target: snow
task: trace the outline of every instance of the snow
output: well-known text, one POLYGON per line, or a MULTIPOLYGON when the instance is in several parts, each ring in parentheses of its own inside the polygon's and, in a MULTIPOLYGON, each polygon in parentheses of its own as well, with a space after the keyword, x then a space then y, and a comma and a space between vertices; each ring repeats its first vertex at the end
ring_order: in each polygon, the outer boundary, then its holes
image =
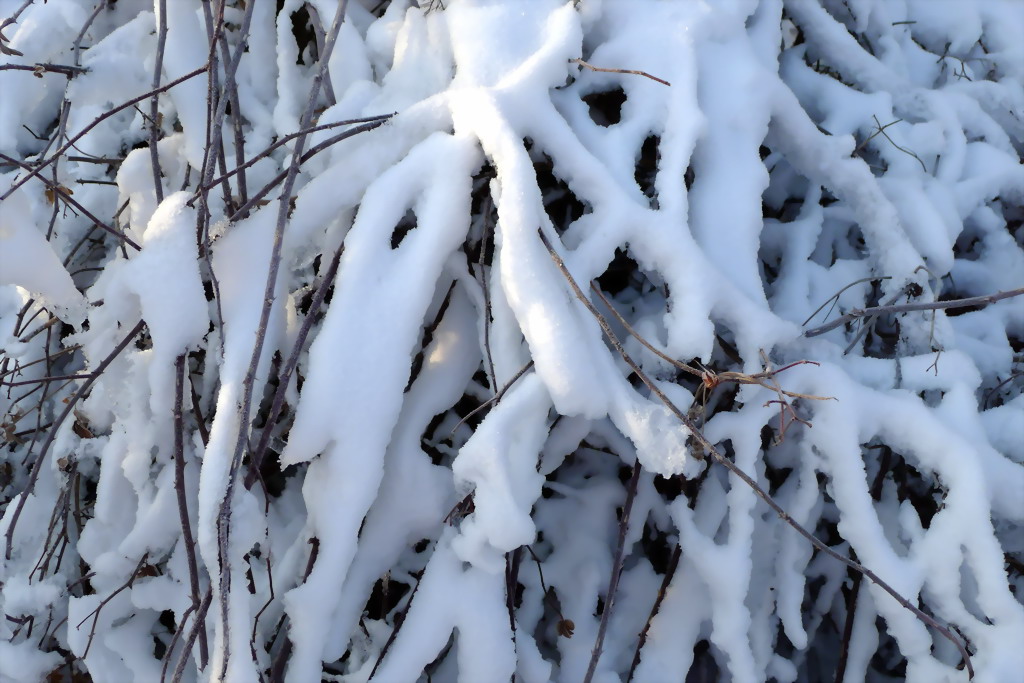
POLYGON ((54 307, 56 313, 70 321, 79 321, 85 316, 85 299, 78 291, 71 277, 37 225, 32 205, 25 190, 19 190, 0 205, 0 285, 15 285, 42 299, 54 307))
MULTIPOLYGON (((242 219, 231 214, 289 165, 297 142, 266 149, 299 129, 318 67, 316 36, 328 30, 338 2, 225 3, 224 39, 241 58, 223 131, 210 131, 211 83, 206 72, 158 96, 160 192, 154 187, 148 98, 87 130, 99 116, 152 88, 159 1, 120 0, 95 14, 86 0, 0 0, 5 46, 3 65, 82 65, 82 74, 1 70, 0 142, 0 182, 0 544, 0 682, 46 680, 65 667, 96 680, 156 680, 181 664, 185 680, 260 680, 282 665, 286 681, 559 681, 662 681, 688 677, 742 681, 834 679, 845 647, 845 680, 967 681, 958 648, 865 576, 851 605, 851 571, 787 525, 788 518, 866 568, 969 646, 976 681, 1011 681, 1024 667, 1020 528, 1024 525, 1024 402, 1021 379, 1024 296, 978 307, 868 316, 809 339, 806 329, 866 308, 979 296, 1023 287, 1024 13, 1016 0, 633 2, 351 1, 329 62, 330 89, 313 100, 313 126, 383 115, 388 120, 304 160, 289 197, 276 187, 242 219), (126 245, 25 174, 60 148, 62 157, 39 173, 141 248, 126 245), (564 274, 568 273, 645 375, 694 424, 683 424, 624 360, 564 274), (200 202, 196 182, 210 152, 216 178, 262 156, 200 202), (755 374, 804 360, 759 385, 735 387, 726 373, 755 374), (632 337, 618 316, 667 356, 697 370, 680 370, 632 337), (186 641, 205 596, 204 648, 186 641), (736 471, 743 472, 786 511, 782 520, 736 471), (617 594, 606 594, 623 538, 617 594), (281 265, 269 295, 266 275, 276 253, 281 265), (703 452, 694 428, 721 454, 703 452)), ((213 3, 169 1, 163 84, 206 64, 213 3)), ((306 150, 345 129, 310 134, 306 150)))
POLYGON ((165 199, 155 211, 145 230, 140 254, 131 259, 125 270, 126 288, 139 297, 142 316, 146 321, 156 350, 167 360, 198 346, 208 329, 209 323, 207 304, 203 290, 194 235, 195 211, 185 205, 190 195, 186 192, 178 192, 165 199))

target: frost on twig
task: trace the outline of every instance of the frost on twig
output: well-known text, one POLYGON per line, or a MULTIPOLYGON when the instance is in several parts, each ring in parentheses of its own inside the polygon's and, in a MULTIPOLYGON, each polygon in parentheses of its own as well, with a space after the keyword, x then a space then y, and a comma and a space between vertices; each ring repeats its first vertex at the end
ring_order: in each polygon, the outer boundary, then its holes
POLYGON ((1021 18, 1007 3, 791 0, 751 3, 348 2, 0 0, 1 92, 0 145, 0 646, 3 678, 123 680, 565 681, 764 680, 1008 680, 1024 667, 1024 584, 1024 418, 1023 379, 1024 59, 1021 18))

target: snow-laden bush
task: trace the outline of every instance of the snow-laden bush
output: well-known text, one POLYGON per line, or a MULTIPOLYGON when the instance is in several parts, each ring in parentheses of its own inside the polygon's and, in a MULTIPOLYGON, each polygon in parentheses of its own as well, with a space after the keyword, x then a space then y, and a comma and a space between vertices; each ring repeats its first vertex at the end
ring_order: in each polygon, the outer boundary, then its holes
POLYGON ((302 0, 0 0, 0 341, 4 445, 0 455, 0 680, 460 681, 885 680, 1016 681, 1024 669, 1024 304, 1024 167, 1024 8, 1015 0, 829 0, 429 2, 302 0))

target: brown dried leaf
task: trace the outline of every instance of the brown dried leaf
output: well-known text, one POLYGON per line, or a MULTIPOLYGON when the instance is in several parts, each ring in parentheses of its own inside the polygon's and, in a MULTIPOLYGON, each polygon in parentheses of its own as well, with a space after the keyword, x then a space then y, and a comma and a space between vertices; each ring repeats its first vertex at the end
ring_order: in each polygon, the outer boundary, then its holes
POLYGON ((561 619, 558 623, 556 629, 560 636, 571 639, 574 633, 575 625, 573 621, 568 619, 561 619))

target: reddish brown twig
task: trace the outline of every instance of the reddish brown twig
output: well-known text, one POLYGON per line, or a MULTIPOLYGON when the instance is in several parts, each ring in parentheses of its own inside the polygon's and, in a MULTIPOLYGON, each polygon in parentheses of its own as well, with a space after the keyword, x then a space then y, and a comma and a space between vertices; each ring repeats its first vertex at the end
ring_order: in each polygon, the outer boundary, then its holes
POLYGON ((634 70, 611 68, 603 68, 592 65, 579 58, 569 60, 571 62, 590 69, 596 72, 628 74, 643 76, 650 79, 667 86, 672 84, 667 81, 640 70, 634 70))

